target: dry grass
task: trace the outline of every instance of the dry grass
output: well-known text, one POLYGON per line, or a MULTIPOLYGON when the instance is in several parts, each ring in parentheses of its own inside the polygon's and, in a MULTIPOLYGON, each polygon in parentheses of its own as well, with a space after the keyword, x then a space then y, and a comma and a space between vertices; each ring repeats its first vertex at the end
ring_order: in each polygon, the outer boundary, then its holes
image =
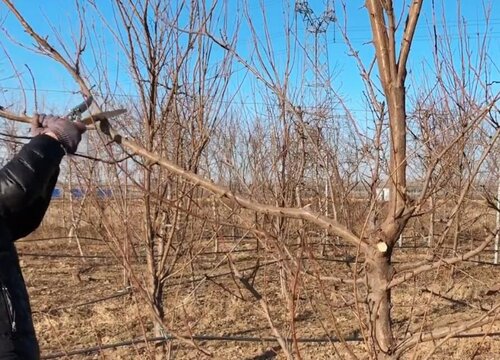
MULTIPOLYGON (((43 355, 110 344, 153 335, 148 312, 140 297, 133 293, 89 304, 85 303, 117 294, 124 289, 124 279, 122 267, 110 250, 110 244, 95 240, 94 230, 84 223, 80 229, 81 243, 85 258, 81 258, 75 240, 68 240, 63 208, 54 205, 42 227, 28 239, 18 243, 24 273, 31 297, 37 331, 43 355)), ((259 306, 232 276, 228 262, 224 255, 225 251, 232 250, 231 259, 241 271, 248 275, 259 259, 261 266, 253 281, 256 288, 268 302, 273 321, 284 337, 291 337, 289 316, 279 277, 279 264, 272 255, 262 250, 255 252, 256 244, 252 239, 242 241, 235 247, 235 241, 225 239, 220 246, 220 254, 213 254, 213 245, 202 239, 195 247, 200 251, 192 262, 187 257, 177 265, 185 270, 172 275, 166 282, 165 298, 167 323, 170 329, 186 334, 270 338, 272 334, 259 306)), ((487 308, 499 303, 500 294, 486 295, 488 289, 499 282, 499 267, 467 263, 453 270, 449 267, 437 269, 396 288, 393 294, 393 312, 397 337, 464 319, 480 315, 484 312, 480 307, 487 308)), ((354 306, 346 306, 345 302, 353 299, 352 287, 318 280, 313 277, 302 277, 295 320, 298 338, 323 338, 326 334, 335 337, 335 321, 344 336, 359 336, 359 324, 354 306)), ((283 359, 283 354, 275 342, 201 341, 200 345, 213 353, 215 359, 283 359)), ((500 342, 497 338, 452 339, 437 351, 433 359, 497 359, 500 355, 500 342)), ((341 260, 353 261, 345 247, 329 246, 325 257, 319 256, 319 247, 311 244, 310 248, 316 259, 304 260, 304 268, 311 271, 320 270, 322 274, 352 277, 353 264, 341 260)), ((153 344, 141 343, 70 357, 74 359, 147 359, 153 344)), ((300 347, 302 359, 325 359, 348 358, 340 344, 320 343, 310 344, 302 343, 300 347)), ((402 249, 395 252, 396 267, 426 258, 426 249, 402 249)), ((176 359, 200 359, 205 358, 197 351, 174 342, 176 359)), ((427 342, 404 357, 410 359, 423 359, 433 345, 427 342)), ((351 343, 351 347, 360 359, 368 358, 364 343, 351 343)), ((498 321, 493 327, 484 326, 483 331, 499 331, 498 321)), ((140 269, 145 265, 139 261, 134 266, 140 269)))

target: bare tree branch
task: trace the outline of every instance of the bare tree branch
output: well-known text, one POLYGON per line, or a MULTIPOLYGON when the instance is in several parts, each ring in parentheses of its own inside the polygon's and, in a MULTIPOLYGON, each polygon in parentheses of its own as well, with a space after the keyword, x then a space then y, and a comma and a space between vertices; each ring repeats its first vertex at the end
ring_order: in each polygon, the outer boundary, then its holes
POLYGON ((496 233, 494 233, 487 236, 485 240, 476 248, 462 255, 450 258, 444 259, 439 260, 433 263, 420 266, 400 276, 397 276, 392 280, 388 283, 387 287, 392 288, 399 285, 416 276, 422 273, 430 271, 440 267, 444 265, 452 265, 469 259, 480 253, 490 244, 495 237, 496 233))
POLYGON ((397 66, 397 82, 400 83, 404 82, 406 75, 406 65, 414 35, 419 16, 422 8, 423 0, 413 0, 409 13, 407 17, 399 55, 397 66))
POLYGON ((432 330, 427 332, 417 333, 413 335, 405 341, 401 342, 396 351, 396 355, 399 357, 418 343, 430 341, 435 341, 441 339, 448 340, 464 332, 484 325, 494 321, 498 315, 498 309, 500 309, 500 304, 498 304, 485 314, 475 319, 464 322, 460 321, 455 325, 446 326, 432 330))

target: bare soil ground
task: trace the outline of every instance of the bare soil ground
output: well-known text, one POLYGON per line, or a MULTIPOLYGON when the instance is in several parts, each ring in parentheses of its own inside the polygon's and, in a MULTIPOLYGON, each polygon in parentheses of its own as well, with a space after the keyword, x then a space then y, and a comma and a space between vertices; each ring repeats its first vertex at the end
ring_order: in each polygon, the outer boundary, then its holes
MULTIPOLYGON (((67 231, 63 226, 55 227, 53 222, 18 243, 25 279, 29 289, 36 327, 43 356, 58 358, 85 359, 147 359, 147 349, 154 347, 153 343, 140 343, 106 349, 106 345, 117 343, 152 335, 148 312, 141 299, 126 290, 122 268, 105 242, 90 238, 80 238, 84 258, 80 256, 76 241, 66 239, 67 231), (71 351, 99 347, 104 349, 70 356, 71 351)), ((179 265, 183 269, 169 278, 165 295, 166 315, 170 329, 186 335, 188 329, 192 334, 254 338, 269 338, 273 336, 258 304, 246 290, 231 276, 227 259, 223 254, 213 254, 211 244, 191 262, 179 265)), ((463 320, 464 314, 471 319, 500 301, 499 293, 488 294, 488 290, 499 283, 500 267, 470 262, 456 269, 441 268, 409 282, 394 291, 394 316, 397 336, 403 337, 409 333, 463 320), (408 319, 412 320, 408 328, 408 319)), ((352 287, 336 285, 310 277, 303 280, 295 315, 296 333, 299 338, 320 339, 340 333, 347 337, 360 338, 359 323, 356 317, 356 306, 348 305, 353 299, 352 287)), ((232 259, 239 270, 249 275, 259 258, 260 267, 252 282, 268 302, 275 326, 287 337, 292 335, 290 324, 291 315, 286 311, 286 298, 282 294, 278 263, 273 257, 255 250, 255 244, 250 241, 237 244, 228 240, 221 245, 221 252, 233 250, 232 259)), ((200 346, 213 353, 213 359, 283 359, 283 354, 275 342, 216 341, 198 341, 200 346)), ((500 337, 477 337, 465 339, 451 339, 437 350, 433 359, 475 359, 492 360, 500 358, 500 337)), ((309 271, 320 270, 324 275, 351 276, 355 266, 342 247, 331 246, 325 256, 303 262, 309 271)), ((349 357, 340 343, 321 342, 317 343, 301 343, 300 350, 303 359, 340 359, 349 357)), ((206 357, 198 351, 174 341, 170 343, 174 359, 202 359, 206 357)), ((407 249, 395 251, 396 267, 423 259, 426 252, 407 249)), ((433 344, 423 344, 404 358, 423 359, 433 344)), ((367 359, 365 344, 358 342, 348 343, 360 359, 367 359)), ((498 321, 475 331, 500 331, 498 321)), ((210 244, 200 244, 201 248, 210 244)))

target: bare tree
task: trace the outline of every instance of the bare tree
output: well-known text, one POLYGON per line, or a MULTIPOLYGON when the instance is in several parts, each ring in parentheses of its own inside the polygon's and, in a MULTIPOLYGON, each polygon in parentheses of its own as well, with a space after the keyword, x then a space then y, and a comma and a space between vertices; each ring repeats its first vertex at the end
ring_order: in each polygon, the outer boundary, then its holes
MULTIPOLYGON (((97 18, 117 44, 135 89, 125 102, 112 94, 120 81, 111 81, 107 67, 100 61, 108 55, 84 10, 80 12, 81 33, 71 57, 63 44, 53 44, 35 31, 10 0, 3 1, 36 43, 35 50, 59 62, 73 78, 85 96, 94 95, 104 106, 128 102, 129 114, 113 123, 103 119, 94 125, 101 131, 92 135, 87 150, 94 157, 80 174, 91 189, 95 183, 126 184, 115 188, 114 206, 108 206, 95 196, 88 221, 109 240, 111 250, 124 266, 126 282, 131 284, 149 308, 155 336, 171 334, 204 352, 192 339, 192 324, 179 325, 178 309, 199 290, 195 285, 184 297, 164 287, 169 280, 196 275, 202 265, 198 254, 206 248, 205 237, 217 244, 214 270, 227 266, 232 285, 220 285, 221 292, 242 303, 252 299, 287 358, 303 358, 297 320, 306 307, 316 312, 325 335, 333 334, 342 344, 334 353, 356 359, 361 350, 378 359, 397 359, 428 341, 443 340, 494 321, 498 315, 497 303, 459 322, 437 326, 429 325, 427 311, 417 316, 412 313, 403 319, 404 326, 394 325, 394 293, 408 291, 436 295, 436 291, 419 283, 433 277, 429 273, 461 264, 486 250, 498 232, 488 219, 492 208, 483 207, 472 216, 463 216, 464 210, 474 208, 471 193, 486 165, 494 167, 499 131, 491 114, 500 95, 488 93, 484 64, 469 62, 466 49, 459 65, 474 75, 474 84, 468 88, 452 60, 452 50, 433 53, 437 81, 409 96, 407 92, 408 59, 424 0, 419 0, 396 11, 392 0, 366 0, 375 60, 366 62, 359 56, 348 34, 346 4, 343 24, 337 26, 364 82, 371 131, 361 129, 359 117, 331 84, 329 97, 342 111, 339 115, 331 104, 309 103, 310 99, 299 99, 292 80, 297 48, 303 47, 293 29, 293 10, 285 5, 285 52, 278 52, 272 43, 265 6, 260 3, 261 31, 244 0, 235 27, 226 24, 236 11, 229 2, 182 1, 177 7, 162 1, 113 2, 113 21, 96 2, 88 2, 97 18), (395 246, 403 232, 416 227, 419 220, 432 240, 423 259, 396 265, 393 257, 405 255, 395 246), (250 233, 257 243, 250 269, 241 270, 235 250, 250 233), (265 270, 264 262, 275 265, 280 290, 279 299, 274 299, 265 285, 254 282, 265 270), (230 88, 253 85, 256 104, 246 114, 230 88), (239 47, 239 29, 244 20, 250 39, 251 55, 239 47), (346 343, 355 322, 364 347, 346 343), (473 232, 467 252, 460 245, 459 236, 467 227, 473 232), (218 241, 230 232, 233 243, 226 253, 218 241), (236 64, 252 81, 240 80, 234 76, 236 64), (95 64, 96 72, 90 72, 85 62, 88 51, 95 64), (339 268, 321 261, 336 260, 340 252, 344 258, 339 268), (380 198, 380 188, 389 188, 389 199, 380 198), (346 119, 341 127, 330 123, 339 118, 346 119), (318 242, 333 253, 316 250, 318 242), (478 231, 478 219, 484 220, 485 228, 478 231), (445 245, 451 241, 453 252, 447 252, 445 245), (418 187, 418 194, 410 193, 411 185, 418 187), (116 223, 116 217, 125 219, 124 224, 116 223), (139 197, 129 196, 132 188, 139 197)), ((28 117, 1 110, 1 117, 28 122, 28 117)), ((331 79, 331 73, 319 73, 316 79, 331 79)), ((160 346, 159 358, 171 350, 160 346)), ((441 346, 441 341, 430 350, 429 357, 441 346)), ((200 283, 214 281, 208 274, 200 283)), ((487 51, 483 45, 481 58, 485 60, 487 51)))

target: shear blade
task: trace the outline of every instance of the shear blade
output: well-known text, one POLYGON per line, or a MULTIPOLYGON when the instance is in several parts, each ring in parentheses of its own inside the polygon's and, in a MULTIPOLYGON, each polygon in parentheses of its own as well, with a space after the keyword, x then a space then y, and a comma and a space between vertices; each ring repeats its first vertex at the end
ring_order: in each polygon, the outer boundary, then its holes
POLYGON ((81 120, 81 122, 85 124, 86 125, 92 125, 96 122, 102 120, 109 119, 117 116, 126 113, 126 109, 118 109, 116 110, 106 111, 101 113, 93 114, 81 120))

